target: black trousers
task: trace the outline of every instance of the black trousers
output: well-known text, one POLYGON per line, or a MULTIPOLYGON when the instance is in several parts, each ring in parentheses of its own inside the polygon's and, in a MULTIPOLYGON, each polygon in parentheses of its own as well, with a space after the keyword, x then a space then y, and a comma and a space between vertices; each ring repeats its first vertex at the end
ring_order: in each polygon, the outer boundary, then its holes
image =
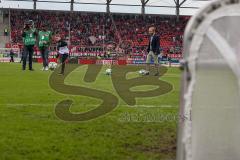
POLYGON ((14 59, 12 54, 10 57, 10 62, 14 62, 14 59))
POLYGON ((26 68, 27 57, 28 57, 29 65, 29 70, 33 69, 32 68, 32 58, 34 50, 34 46, 32 45, 28 45, 30 46, 24 46, 24 51, 22 57, 23 58, 22 69, 25 70, 26 68))
POLYGON ((40 50, 43 62, 43 67, 47 67, 48 65, 48 58, 49 52, 48 47, 43 47, 39 48, 40 50))
POLYGON ((61 69, 61 73, 63 74, 65 70, 65 66, 67 58, 68 58, 68 54, 62 54, 60 55, 61 61, 61 66, 62 64, 61 69))

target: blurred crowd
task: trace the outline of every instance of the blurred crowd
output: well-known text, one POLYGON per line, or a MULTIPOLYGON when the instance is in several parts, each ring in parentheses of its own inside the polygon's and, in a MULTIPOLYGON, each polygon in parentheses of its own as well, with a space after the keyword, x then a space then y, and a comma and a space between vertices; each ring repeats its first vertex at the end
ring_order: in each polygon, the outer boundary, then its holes
POLYGON ((16 10, 12 10, 10 18, 11 26, 11 39, 13 44, 22 43, 21 31, 22 31, 25 20, 33 20, 36 28, 40 28, 43 24, 48 26, 48 29, 55 33, 60 32, 66 39, 70 41, 71 46, 90 47, 100 48, 103 47, 109 47, 120 52, 123 52, 127 54, 132 53, 141 53, 145 52, 146 47, 148 44, 148 27, 153 25, 157 27, 157 31, 161 38, 161 48, 165 54, 181 54, 182 50, 183 33, 189 17, 180 17, 180 20, 177 24, 175 16, 146 15, 146 16, 131 14, 117 14, 95 13, 66 12, 48 11, 36 11, 16 10))

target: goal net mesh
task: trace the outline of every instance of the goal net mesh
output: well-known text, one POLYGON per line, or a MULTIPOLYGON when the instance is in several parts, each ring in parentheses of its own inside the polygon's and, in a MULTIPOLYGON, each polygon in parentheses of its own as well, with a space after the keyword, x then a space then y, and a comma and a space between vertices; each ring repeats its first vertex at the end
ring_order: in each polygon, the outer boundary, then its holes
POLYGON ((182 98, 181 102, 180 113, 184 119, 180 118, 178 134, 178 145, 177 160, 201 160, 205 159, 214 160, 233 160, 240 159, 240 124, 240 95, 239 93, 240 85, 240 6, 239 1, 222 0, 212 2, 210 5, 200 11, 197 15, 192 18, 187 27, 185 32, 184 51, 184 55, 188 70, 184 71, 182 98))

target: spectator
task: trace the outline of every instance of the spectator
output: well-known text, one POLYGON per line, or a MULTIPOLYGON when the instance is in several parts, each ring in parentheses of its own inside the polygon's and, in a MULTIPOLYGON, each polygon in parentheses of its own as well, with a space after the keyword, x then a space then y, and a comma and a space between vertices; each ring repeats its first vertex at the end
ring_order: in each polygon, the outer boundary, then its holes
POLYGON ((6 27, 4 30, 4 36, 8 36, 8 29, 6 27))
POLYGON ((14 62, 14 53, 12 49, 10 51, 10 62, 14 62))
POLYGON ((135 53, 141 53, 148 44, 148 36, 144 26, 151 26, 154 22, 156 28, 161 32, 157 33, 161 38, 161 46, 165 52, 169 53, 171 47, 179 46, 180 53, 182 50, 183 32, 189 17, 180 17, 180 23, 176 24, 172 17, 163 16, 146 16, 144 20, 142 15, 136 15, 114 14, 110 18, 108 14, 100 13, 94 13, 89 14, 76 12, 71 14, 66 12, 34 11, 27 11, 15 10, 11 11, 11 15, 10 19, 11 25, 11 38, 14 43, 21 43, 22 39, 21 34, 21 26, 23 26, 23 20, 28 19, 32 19, 38 27, 44 24, 48 27, 47 28, 53 32, 60 32, 64 38, 69 35, 69 25, 71 37, 69 40, 71 45, 76 46, 99 47, 99 46, 103 47, 108 44, 117 44, 122 49, 124 53, 132 52, 133 48, 135 48, 135 53), (93 44, 89 40, 90 35, 96 37, 93 44))

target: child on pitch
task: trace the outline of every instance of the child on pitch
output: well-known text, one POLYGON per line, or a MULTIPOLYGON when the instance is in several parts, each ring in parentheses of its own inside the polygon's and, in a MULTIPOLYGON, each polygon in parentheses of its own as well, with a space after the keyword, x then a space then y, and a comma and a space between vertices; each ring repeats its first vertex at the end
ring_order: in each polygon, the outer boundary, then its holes
POLYGON ((69 52, 68 45, 64 38, 62 37, 58 34, 55 37, 56 42, 57 40, 57 47, 58 53, 57 58, 60 58, 61 68, 61 73, 60 71, 59 75, 64 75, 65 68, 66 62, 67 58, 68 60, 69 52))

